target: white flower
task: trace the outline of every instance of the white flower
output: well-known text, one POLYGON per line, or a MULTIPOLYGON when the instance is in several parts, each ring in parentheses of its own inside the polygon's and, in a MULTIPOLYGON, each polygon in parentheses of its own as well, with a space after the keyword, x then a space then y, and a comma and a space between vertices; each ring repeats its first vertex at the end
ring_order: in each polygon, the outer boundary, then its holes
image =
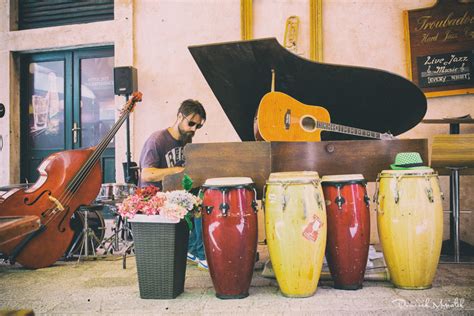
POLYGON ((187 192, 184 190, 175 190, 177 191, 166 192, 166 198, 167 202, 178 205, 184 208, 189 211, 191 211, 195 206, 199 204, 199 202, 196 197, 192 194, 187 192))

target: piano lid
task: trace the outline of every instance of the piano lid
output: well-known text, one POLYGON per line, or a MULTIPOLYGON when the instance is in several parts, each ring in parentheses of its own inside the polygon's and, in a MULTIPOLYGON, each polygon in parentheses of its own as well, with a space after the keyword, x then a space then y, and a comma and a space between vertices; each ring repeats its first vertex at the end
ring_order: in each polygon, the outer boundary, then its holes
MULTIPOLYGON (((240 137, 244 141, 254 140, 253 129, 254 117, 261 99, 271 88, 272 75, 270 70, 275 69, 275 90, 285 93, 305 104, 323 106, 329 111, 332 123, 381 132, 389 131, 394 135, 398 135, 416 126, 423 118, 427 109, 427 101, 421 90, 410 81, 398 75, 377 69, 327 64, 311 61, 293 54, 279 44, 275 38, 192 46, 188 48, 211 88, 240 137)), ((323 131, 321 139, 361 139, 356 136, 323 131)))

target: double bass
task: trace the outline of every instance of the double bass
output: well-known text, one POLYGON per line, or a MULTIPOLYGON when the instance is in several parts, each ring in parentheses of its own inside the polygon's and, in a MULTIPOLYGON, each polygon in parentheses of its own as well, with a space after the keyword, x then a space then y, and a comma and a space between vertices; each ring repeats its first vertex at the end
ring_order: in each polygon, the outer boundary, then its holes
POLYGON ((33 269, 47 267, 56 262, 66 251, 73 237, 74 233, 70 226, 70 219, 73 213, 82 205, 89 205, 97 196, 100 189, 102 176, 100 157, 123 123, 127 118, 137 102, 141 101, 143 93, 135 92, 132 97, 124 106, 120 117, 107 134, 97 146, 81 149, 58 152, 49 156, 39 165, 38 169, 40 176, 34 185, 27 189, 17 188, 9 191, 0 197, 0 216, 21 216, 34 215, 40 218, 40 228, 26 236, 16 238, 2 245, 0 251, 12 262, 17 262, 25 267, 33 269))

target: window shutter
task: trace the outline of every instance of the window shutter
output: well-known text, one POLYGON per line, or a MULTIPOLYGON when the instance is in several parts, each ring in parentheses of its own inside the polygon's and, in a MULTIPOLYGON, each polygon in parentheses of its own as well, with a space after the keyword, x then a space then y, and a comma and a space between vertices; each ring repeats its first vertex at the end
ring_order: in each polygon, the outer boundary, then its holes
POLYGON ((26 0, 19 0, 19 30, 46 27, 94 22, 114 19, 114 0, 83 0, 79 1, 75 0, 48 0, 44 1, 26 0))

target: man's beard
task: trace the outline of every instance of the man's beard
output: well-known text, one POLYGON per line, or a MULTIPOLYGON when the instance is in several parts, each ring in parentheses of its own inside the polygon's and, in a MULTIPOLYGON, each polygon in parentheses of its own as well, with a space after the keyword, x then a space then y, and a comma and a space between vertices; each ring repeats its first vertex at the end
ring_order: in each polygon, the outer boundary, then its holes
POLYGON ((194 131, 185 132, 183 131, 178 127, 179 132, 180 136, 180 140, 185 144, 193 142, 192 141, 192 139, 195 133, 194 131))

